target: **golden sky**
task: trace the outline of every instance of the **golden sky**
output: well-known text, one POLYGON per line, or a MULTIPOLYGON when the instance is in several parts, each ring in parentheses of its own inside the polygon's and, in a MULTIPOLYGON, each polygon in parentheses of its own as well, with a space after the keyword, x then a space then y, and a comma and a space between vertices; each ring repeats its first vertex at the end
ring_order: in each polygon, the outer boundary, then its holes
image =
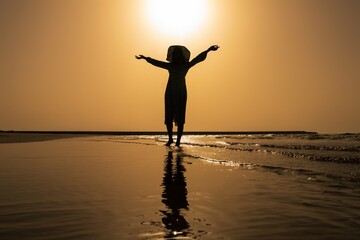
POLYGON ((0 0, 0 130, 92 130, 127 131, 164 130, 164 95, 168 73, 134 58, 137 53, 165 61, 168 45, 181 44, 188 47, 193 57, 213 44, 221 45, 217 52, 210 52, 206 60, 190 70, 187 76, 188 97, 185 130, 231 131, 298 130, 325 132, 360 132, 360 0, 203 0, 201 9, 193 9, 196 5, 179 7, 180 13, 175 11, 171 14, 161 8, 154 19, 154 5, 158 1, 130 0, 0 0), (194 16, 194 12, 199 12, 198 18, 178 31, 160 25, 165 22, 174 24, 170 18, 185 19, 181 23, 194 16))

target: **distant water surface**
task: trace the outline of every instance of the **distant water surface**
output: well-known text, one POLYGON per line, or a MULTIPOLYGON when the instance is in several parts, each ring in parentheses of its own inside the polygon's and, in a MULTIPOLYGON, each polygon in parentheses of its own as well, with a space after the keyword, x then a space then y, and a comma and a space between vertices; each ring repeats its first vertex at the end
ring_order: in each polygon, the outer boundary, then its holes
POLYGON ((24 143, 0 144, 0 239, 290 239, 360 239, 360 134, 323 134, 277 135, 216 135, 184 136, 182 149, 162 147, 166 140, 165 136, 99 136, 24 143))

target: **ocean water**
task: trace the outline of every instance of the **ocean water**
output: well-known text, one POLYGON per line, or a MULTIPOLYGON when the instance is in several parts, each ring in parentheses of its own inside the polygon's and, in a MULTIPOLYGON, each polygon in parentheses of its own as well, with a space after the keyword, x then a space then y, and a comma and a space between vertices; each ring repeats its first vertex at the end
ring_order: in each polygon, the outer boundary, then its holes
MULTIPOLYGON (((189 146, 192 157, 196 157, 210 162, 247 168, 280 172, 288 172, 306 175, 309 174, 309 178, 314 179, 315 176, 341 179, 358 183, 360 182, 358 165, 360 164, 360 134, 268 134, 264 135, 260 134, 254 135, 221 135, 199 136, 189 136, 184 139, 183 146, 189 146), (243 159, 239 152, 244 152, 253 153, 249 159, 243 159)), ((162 138, 155 138, 156 141, 166 141, 162 138)))
POLYGON ((184 135, 181 148, 163 146, 167 139, 163 136, 99 136, 26 143, 0 144, 0 239, 360 239, 360 134, 312 134, 220 135, 184 135))

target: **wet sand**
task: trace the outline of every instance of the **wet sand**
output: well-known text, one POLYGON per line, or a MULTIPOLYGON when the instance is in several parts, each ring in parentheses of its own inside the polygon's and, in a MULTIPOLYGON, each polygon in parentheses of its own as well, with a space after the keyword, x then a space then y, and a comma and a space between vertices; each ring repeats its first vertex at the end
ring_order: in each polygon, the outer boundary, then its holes
MULTIPOLYGON (((220 166, 207 166, 186 158, 182 150, 156 145, 113 143, 98 141, 97 137, 64 139, 53 141, 35 142, 40 140, 44 141, 44 136, 34 136, 34 142, 30 142, 28 137, 26 143, 0 144, 1 160, 0 191, 7 194, 0 196, 0 239, 74 239, 147 239, 171 237, 180 237, 193 238, 207 235, 210 239, 220 237, 221 233, 212 228, 216 226, 219 217, 216 213, 222 208, 214 209, 209 203, 223 186, 218 184, 218 174, 222 175, 227 169, 220 166), (204 169, 208 167, 212 169, 211 173, 204 169)), ((59 136, 49 136, 50 141, 59 136)))
POLYGON ((0 132, 0 144, 3 143, 16 143, 33 142, 46 141, 60 139, 72 138, 79 137, 79 135, 73 134, 61 134, 41 133, 42 134, 36 133, 27 133, 7 132, 0 132))
MULTIPOLYGON (((5 194, 0 195, 0 239, 208 239, 356 239, 359 235, 356 221, 346 223, 346 209, 342 220, 339 216, 339 223, 333 220, 336 199, 328 199, 329 206, 309 205, 315 197, 319 189, 311 183, 304 185, 291 175, 280 176, 276 173, 210 163, 189 156, 192 147, 168 148, 150 140, 143 142, 108 141, 98 136, 54 139, 59 136, 48 136, 50 141, 0 144, 0 191, 5 194), (352 234, 342 238, 342 230, 349 230, 352 234)), ((244 159, 258 157, 263 155, 246 153, 237 153, 244 159)), ((44 136, 34 136, 34 140, 44 140, 44 136)), ((325 193, 321 198, 329 197, 325 193)))

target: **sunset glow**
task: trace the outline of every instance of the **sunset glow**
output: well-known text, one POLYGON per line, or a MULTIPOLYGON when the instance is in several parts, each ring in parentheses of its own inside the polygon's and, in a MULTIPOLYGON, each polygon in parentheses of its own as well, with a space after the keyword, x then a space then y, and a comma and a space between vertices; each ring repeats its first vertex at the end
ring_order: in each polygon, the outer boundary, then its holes
POLYGON ((197 30, 203 23, 206 17, 207 9, 206 0, 149 0, 147 4, 147 8, 148 18, 151 24, 158 30, 162 33, 168 36, 175 37, 183 37, 197 30))
POLYGON ((167 48, 172 45, 185 45, 191 52, 191 59, 214 44, 219 45, 220 49, 190 71, 186 77, 188 96, 185 131, 223 131, 304 130, 322 132, 360 132, 360 125, 360 80, 359 66, 360 60, 360 29, 357 24, 360 20, 360 1, 325 1, 243 0, 110 0, 104 1, 19 0, 15 1, 0 1, 0 49, 0 130, 104 130, 143 131, 164 130, 164 94, 168 78, 168 72, 137 60, 134 56, 139 54, 166 62, 167 48))

